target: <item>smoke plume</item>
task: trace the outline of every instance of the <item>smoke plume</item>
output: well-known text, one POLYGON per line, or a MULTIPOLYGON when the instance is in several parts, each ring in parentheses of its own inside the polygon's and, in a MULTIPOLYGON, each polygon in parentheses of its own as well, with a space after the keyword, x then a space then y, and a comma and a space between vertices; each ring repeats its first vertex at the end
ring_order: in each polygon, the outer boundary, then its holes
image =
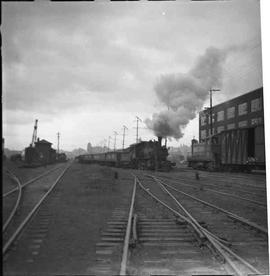
POLYGON ((222 84, 222 66, 226 57, 226 51, 211 47, 206 50, 204 54, 198 58, 193 68, 187 74, 172 74, 162 75, 158 80, 154 88, 159 101, 165 105, 169 110, 164 110, 159 113, 154 113, 151 119, 146 119, 145 122, 148 128, 154 131, 156 136, 168 137, 172 137, 178 140, 183 136, 183 130, 190 120, 194 119, 197 111, 201 110, 205 101, 208 97, 208 91, 212 88, 220 88, 222 84))

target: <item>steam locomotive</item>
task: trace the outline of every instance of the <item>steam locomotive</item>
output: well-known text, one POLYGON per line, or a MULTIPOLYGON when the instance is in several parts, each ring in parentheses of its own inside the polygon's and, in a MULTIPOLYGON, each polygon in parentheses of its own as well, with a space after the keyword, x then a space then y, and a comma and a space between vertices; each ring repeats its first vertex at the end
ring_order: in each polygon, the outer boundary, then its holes
POLYGON ((123 150, 114 151, 103 153, 89 154, 77 156, 76 160, 81 163, 95 163, 99 164, 125 168, 139 169, 146 170, 152 170, 167 171, 171 170, 174 165, 175 164, 167 160, 168 153, 168 149, 164 146, 161 145, 161 137, 159 137, 157 141, 142 141, 142 142, 130 145, 129 147, 123 150))
POLYGON ((236 129, 223 131, 208 138, 205 142, 201 143, 194 139, 192 141, 192 154, 188 159, 188 166, 197 169, 215 170, 230 171, 250 171, 253 169, 265 169, 265 156, 264 125, 258 125, 257 127, 236 129))

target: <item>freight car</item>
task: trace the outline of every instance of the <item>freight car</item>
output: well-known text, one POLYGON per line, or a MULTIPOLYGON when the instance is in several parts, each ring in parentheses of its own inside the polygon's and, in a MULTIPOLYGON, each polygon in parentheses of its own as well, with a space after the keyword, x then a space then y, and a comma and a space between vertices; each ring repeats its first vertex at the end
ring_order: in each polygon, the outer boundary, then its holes
POLYGON ((159 170, 169 171, 172 167, 173 163, 167 160, 168 153, 168 149, 164 146, 161 145, 161 138, 159 138, 159 141, 143 141, 139 143, 131 145, 127 148, 123 150, 103 153, 93 154, 81 155, 76 158, 80 163, 94 163, 118 167, 138 169, 159 170))
POLYGON ((264 126, 260 125, 252 128, 242 128, 223 131, 210 137, 203 143, 199 143, 193 139, 192 142, 192 153, 188 160, 188 166, 197 169, 217 170, 236 171, 249 171, 253 169, 265 169, 265 154, 264 131, 264 126))

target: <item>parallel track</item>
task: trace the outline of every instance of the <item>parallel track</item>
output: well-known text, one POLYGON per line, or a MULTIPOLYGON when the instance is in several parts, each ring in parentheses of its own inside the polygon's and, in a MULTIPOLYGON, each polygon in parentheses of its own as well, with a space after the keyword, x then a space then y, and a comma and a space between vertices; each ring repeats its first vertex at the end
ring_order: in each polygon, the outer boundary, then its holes
MULTIPOLYGON (((23 205, 28 198, 25 198, 23 203, 19 204, 21 200, 17 200, 17 201, 11 215, 5 223, 2 231, 4 244, 2 250, 3 255, 5 255, 10 247, 18 237, 23 230, 29 223, 34 214, 36 213, 40 206, 53 190, 65 173, 70 166, 70 164, 68 164, 54 182, 49 188, 50 189, 44 191, 43 187, 43 193, 39 192, 40 199, 37 203, 33 204, 31 202, 27 203, 32 207, 26 206, 28 207, 23 209, 23 205), (16 212, 17 213, 16 220, 15 217, 16 212)), ((33 179, 22 185, 17 178, 15 178, 17 182, 19 187, 19 192, 24 187, 29 184, 43 177, 56 169, 49 171, 42 175, 33 179)), ((18 189, 14 189, 8 193, 11 194, 18 189)), ((21 199, 21 196, 17 198, 21 199)))
MULTIPOLYGON (((263 202, 254 200, 244 197, 230 193, 221 191, 216 190, 218 189, 213 189, 205 188, 204 186, 204 191, 206 191, 218 194, 232 198, 232 197, 238 199, 252 203, 259 206, 261 208, 267 209, 267 204, 263 202)), ((184 186, 192 188, 198 188, 198 182, 199 181, 193 183, 197 184, 197 185, 193 185, 185 183, 180 182, 181 186, 184 186)), ((159 180, 166 181, 164 178, 160 177, 157 178, 161 179, 159 180)), ((202 184, 205 186, 214 186, 212 185, 206 184, 208 185, 202 184)), ((171 182, 175 182, 176 184, 176 181, 171 180, 171 182)), ((178 181, 177 183, 179 183, 178 181)))
MULTIPOLYGON (((199 222, 190 214, 176 198, 166 187, 170 187, 154 177, 152 177, 164 192, 177 204, 178 208, 180 208, 183 213, 181 216, 186 216, 187 219, 190 220, 189 223, 192 222, 202 233, 214 249, 214 251, 218 252, 219 254, 226 262, 231 268, 236 275, 248 275, 248 273, 260 273, 257 268, 250 264, 230 249, 224 241, 217 239, 216 235, 210 232, 205 228, 201 226, 199 222)), ((164 206, 170 210, 175 214, 179 213, 171 207, 171 203, 165 204, 159 200, 154 196, 156 200, 157 200, 164 206)), ((149 195, 153 197, 153 194, 147 189, 140 184, 140 185, 149 195)), ((174 189, 169 188, 172 190, 174 189)), ((266 242, 267 246, 267 240, 266 242)), ((258 229, 261 230, 263 229, 258 229)))
POLYGON ((241 223, 245 224, 250 227, 254 228, 254 229, 263 233, 268 236, 268 232, 267 228, 261 226, 248 220, 233 213, 208 202, 202 200, 196 197, 182 191, 166 183, 158 178, 154 177, 152 178, 156 180, 156 181, 165 186, 170 188, 178 193, 180 193, 193 200, 201 203, 214 209, 226 214, 226 215, 234 220, 238 221, 241 223))

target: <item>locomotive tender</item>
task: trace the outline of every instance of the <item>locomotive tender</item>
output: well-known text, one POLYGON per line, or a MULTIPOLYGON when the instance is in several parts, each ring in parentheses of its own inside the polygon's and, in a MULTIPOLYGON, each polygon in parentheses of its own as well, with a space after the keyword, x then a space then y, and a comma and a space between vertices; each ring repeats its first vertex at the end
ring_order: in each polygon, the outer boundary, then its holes
POLYGON ((157 141, 143 141, 139 143, 130 145, 128 148, 121 150, 103 153, 89 154, 81 155, 76 158, 80 163, 94 163, 118 167, 138 169, 158 170, 165 171, 169 171, 174 164, 167 160, 168 153, 168 149, 164 146, 161 145, 161 137, 159 137, 157 141))
POLYGON ((197 169, 217 170, 236 171, 249 171, 253 169, 265 169, 265 156, 264 125, 259 125, 251 128, 241 128, 223 131, 217 134, 211 136, 202 143, 198 143, 194 138, 192 141, 192 153, 188 160, 188 166, 197 169))

